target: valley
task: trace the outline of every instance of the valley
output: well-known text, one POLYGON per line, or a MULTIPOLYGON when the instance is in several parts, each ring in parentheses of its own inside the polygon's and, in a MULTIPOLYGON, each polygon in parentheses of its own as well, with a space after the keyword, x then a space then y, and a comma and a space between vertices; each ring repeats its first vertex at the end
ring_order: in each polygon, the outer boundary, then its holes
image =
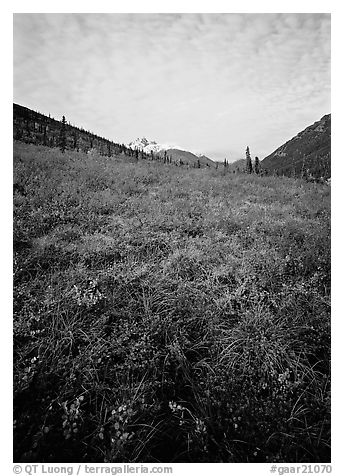
POLYGON ((14 459, 19 462, 279 462, 330 462, 330 187, 293 178, 230 173, 224 168, 187 168, 157 160, 137 158, 114 146, 112 156, 47 146, 14 141, 14 459))

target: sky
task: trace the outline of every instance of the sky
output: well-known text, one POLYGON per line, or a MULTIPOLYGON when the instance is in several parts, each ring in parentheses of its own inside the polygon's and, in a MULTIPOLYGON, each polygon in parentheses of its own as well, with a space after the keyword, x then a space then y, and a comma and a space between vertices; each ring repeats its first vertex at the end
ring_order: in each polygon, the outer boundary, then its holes
POLYGON ((67 121, 117 142, 128 143, 140 136, 197 153, 203 153, 213 159, 233 161, 244 157, 246 146, 250 146, 251 154, 262 159, 306 127, 330 112, 330 14, 208 14, 55 14, 14 14, 14 102, 59 119, 65 114, 67 121))

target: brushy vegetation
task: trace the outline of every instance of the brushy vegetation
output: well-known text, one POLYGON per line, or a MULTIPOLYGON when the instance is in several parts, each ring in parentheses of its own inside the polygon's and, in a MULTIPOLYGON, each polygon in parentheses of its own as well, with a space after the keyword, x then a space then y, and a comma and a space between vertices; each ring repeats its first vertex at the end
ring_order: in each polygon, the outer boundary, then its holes
POLYGON ((330 357, 330 187, 284 178, 226 174, 213 169, 189 169, 120 157, 110 158, 15 143, 14 159, 14 461, 167 462, 326 462, 330 460, 329 366, 330 357))

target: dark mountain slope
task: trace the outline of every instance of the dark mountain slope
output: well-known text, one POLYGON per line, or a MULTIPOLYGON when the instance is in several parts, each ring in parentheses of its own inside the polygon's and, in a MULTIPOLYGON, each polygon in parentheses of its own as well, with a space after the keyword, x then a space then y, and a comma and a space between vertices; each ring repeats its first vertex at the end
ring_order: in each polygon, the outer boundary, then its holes
MULTIPOLYGON (((58 147, 61 128, 61 122, 55 119, 17 104, 13 104, 13 138, 27 143, 31 143, 37 145, 43 145, 51 147, 58 147)), ((85 152, 96 151, 102 155, 112 156, 123 152, 130 156, 132 152, 123 144, 119 144, 99 136, 91 132, 67 123, 66 126, 66 144, 68 149, 85 152)))
POLYGON ((318 178, 323 177, 328 179, 331 175, 331 114, 322 117, 321 120, 316 122, 285 143, 268 156, 262 162, 262 167, 270 173, 277 173, 278 175, 297 176, 318 178))

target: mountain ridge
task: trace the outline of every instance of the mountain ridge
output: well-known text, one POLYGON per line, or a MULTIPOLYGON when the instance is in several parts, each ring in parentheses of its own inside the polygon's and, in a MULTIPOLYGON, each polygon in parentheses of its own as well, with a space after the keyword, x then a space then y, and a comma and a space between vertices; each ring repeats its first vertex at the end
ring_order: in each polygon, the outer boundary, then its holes
MULTIPOLYGON (((61 129, 61 121, 41 113, 15 103, 13 103, 13 138, 22 142, 51 147, 58 147, 61 129)), ((75 126, 67 122, 66 125, 66 149, 70 149, 87 153, 95 151, 102 155, 112 156, 123 153, 129 155, 130 151, 125 145, 105 138, 81 127, 75 126)))
POLYGON ((261 161, 262 167, 270 173, 274 173, 278 175, 297 176, 301 176, 307 178, 322 178, 327 179, 331 177, 331 114, 327 114, 320 119, 304 129, 283 144, 261 161))

